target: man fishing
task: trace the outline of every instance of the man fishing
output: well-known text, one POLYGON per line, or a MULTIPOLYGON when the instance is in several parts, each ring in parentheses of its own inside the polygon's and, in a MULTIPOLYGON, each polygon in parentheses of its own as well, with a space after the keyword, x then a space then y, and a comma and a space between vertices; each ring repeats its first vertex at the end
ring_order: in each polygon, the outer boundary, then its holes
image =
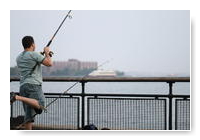
POLYGON ((22 44, 24 48, 23 52, 19 54, 16 60, 20 75, 20 95, 17 95, 13 93, 11 95, 10 103, 12 103, 17 100, 23 102, 23 105, 25 113, 25 129, 30 130, 32 129, 32 125, 34 121, 34 114, 41 114, 43 109, 45 108, 44 97, 44 95, 42 89, 42 73, 41 64, 45 65, 46 66, 52 66, 53 62, 52 61, 49 47, 44 47, 44 55, 43 55, 39 53, 35 52, 36 45, 35 45, 33 37, 29 36, 25 36, 22 40, 22 44))

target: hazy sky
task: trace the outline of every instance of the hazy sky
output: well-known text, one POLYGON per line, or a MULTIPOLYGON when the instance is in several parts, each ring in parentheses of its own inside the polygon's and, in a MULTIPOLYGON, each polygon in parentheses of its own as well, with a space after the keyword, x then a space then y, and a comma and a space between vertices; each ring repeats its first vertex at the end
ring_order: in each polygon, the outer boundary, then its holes
MULTIPOLYGON (((50 47, 56 55, 52 56, 54 60, 66 61, 71 58, 74 58, 83 61, 96 61, 100 64, 105 61, 112 59, 109 63, 103 66, 104 69, 110 69, 124 71, 156 72, 169 73, 181 73, 190 74, 190 11, 140 11, 129 10, 117 11, 78 11, 76 10, 71 13, 73 19, 67 19, 58 33, 50 47)), ((34 37, 37 47, 36 51, 42 51, 44 46, 47 44, 50 39, 68 11, 10 11, 10 65, 12 66, 16 65, 15 60, 17 56, 23 49, 21 42, 22 37, 26 35, 30 35, 34 37)))

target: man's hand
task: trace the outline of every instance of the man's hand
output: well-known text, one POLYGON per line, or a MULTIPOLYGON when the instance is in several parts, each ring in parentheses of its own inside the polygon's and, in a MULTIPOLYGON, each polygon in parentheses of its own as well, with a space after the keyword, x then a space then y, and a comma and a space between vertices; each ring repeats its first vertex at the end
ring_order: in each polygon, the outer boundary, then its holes
POLYGON ((48 47, 44 47, 45 58, 42 63, 43 65, 48 66, 52 66, 53 64, 53 63, 49 54, 50 52, 50 48, 48 47))

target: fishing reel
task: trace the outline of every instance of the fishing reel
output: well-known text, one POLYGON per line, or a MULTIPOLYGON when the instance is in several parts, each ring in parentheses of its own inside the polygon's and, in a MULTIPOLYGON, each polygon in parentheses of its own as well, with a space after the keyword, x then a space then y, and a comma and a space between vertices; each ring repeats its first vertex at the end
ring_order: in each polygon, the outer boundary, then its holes
MULTIPOLYGON (((53 53, 54 54, 51 50, 49 53, 50 58, 51 56, 52 58, 53 53)), ((40 52, 40 54, 44 55, 46 53, 44 52, 40 52)))

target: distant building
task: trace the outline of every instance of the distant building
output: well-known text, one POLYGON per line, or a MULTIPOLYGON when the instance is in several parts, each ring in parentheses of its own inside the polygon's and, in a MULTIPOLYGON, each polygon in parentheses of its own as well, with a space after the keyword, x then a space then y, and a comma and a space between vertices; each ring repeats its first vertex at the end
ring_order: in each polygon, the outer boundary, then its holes
POLYGON ((76 59, 69 59, 66 63, 66 68, 72 69, 75 70, 80 70, 81 62, 76 59))
POLYGON ((81 62, 80 65, 80 70, 85 69, 97 69, 98 65, 97 62, 81 62))
POLYGON ((66 69, 66 68, 74 70, 92 69, 97 69, 98 65, 98 63, 96 62, 86 61, 82 62, 84 61, 80 61, 76 59, 70 59, 67 61, 55 61, 53 62, 53 66, 51 67, 43 67, 43 73, 45 73, 47 75, 53 72, 60 70, 66 69))

